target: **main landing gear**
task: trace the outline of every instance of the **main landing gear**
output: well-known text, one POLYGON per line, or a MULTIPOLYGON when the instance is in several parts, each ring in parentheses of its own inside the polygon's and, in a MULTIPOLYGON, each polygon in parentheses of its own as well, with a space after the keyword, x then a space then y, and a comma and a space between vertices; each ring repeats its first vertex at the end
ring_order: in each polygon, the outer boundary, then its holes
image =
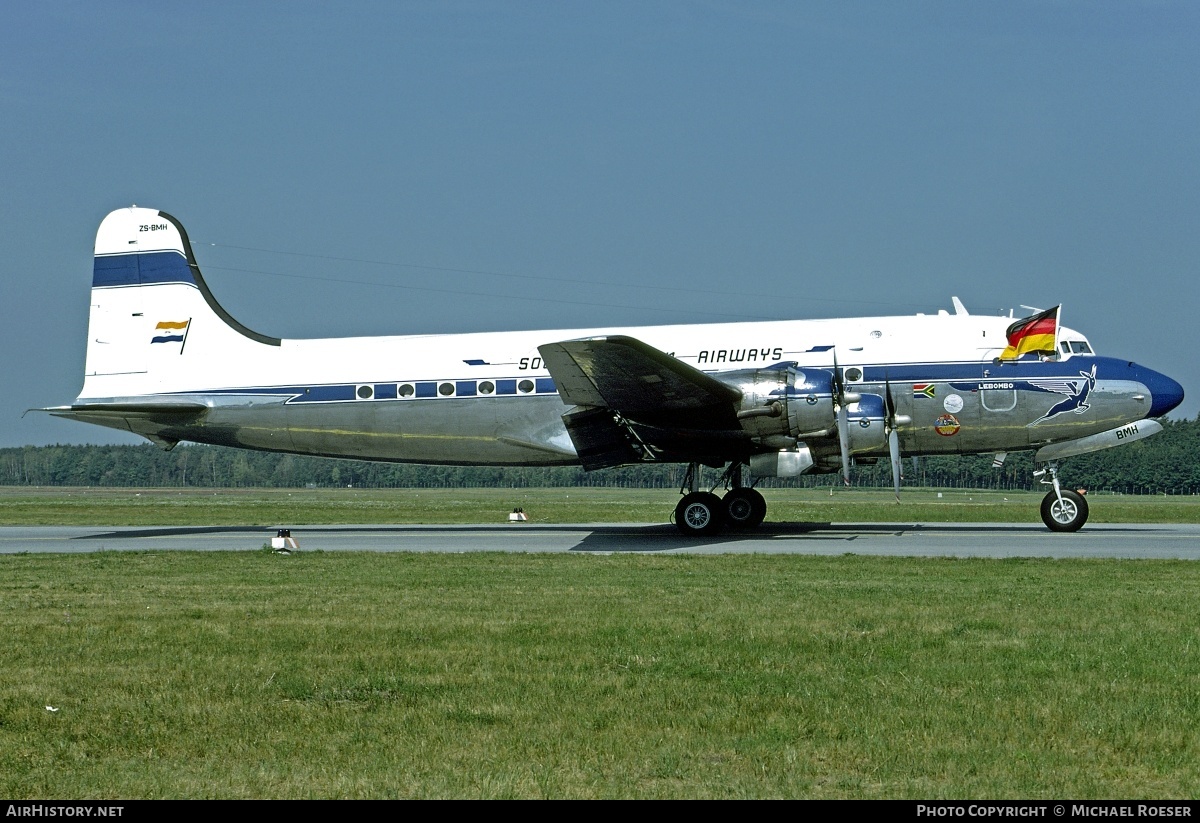
POLYGON ((1062 489, 1058 478, 1056 462, 1048 462, 1046 468, 1034 472, 1034 476, 1038 478, 1041 483, 1051 485, 1054 489, 1047 493, 1041 502, 1041 516, 1046 526, 1054 532, 1076 532, 1087 522, 1089 511, 1088 504, 1083 495, 1071 490, 1062 489))
POLYGON ((683 486, 687 491, 676 507, 674 515, 675 524, 683 534, 690 536, 712 536, 725 527, 740 530, 750 530, 761 524, 765 517, 767 507, 765 499, 756 489, 741 485, 741 464, 734 464, 721 480, 732 487, 721 498, 712 491, 699 491, 700 464, 692 463, 689 467, 683 486))

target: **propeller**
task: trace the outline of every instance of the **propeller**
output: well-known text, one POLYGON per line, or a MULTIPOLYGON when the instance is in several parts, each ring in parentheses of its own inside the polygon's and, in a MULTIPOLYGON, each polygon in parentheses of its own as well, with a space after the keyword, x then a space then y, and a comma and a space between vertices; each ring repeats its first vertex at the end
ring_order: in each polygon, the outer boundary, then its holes
POLYGON ((833 348, 833 386, 835 395, 838 435, 844 482, 846 486, 850 486, 850 467, 848 405, 861 399, 861 395, 846 392, 842 370, 838 367, 836 349, 833 348))
POLYGON ((903 477, 902 470, 902 459, 898 431, 899 426, 911 423, 911 417, 897 414, 889 378, 885 377, 886 425, 888 434, 889 456, 891 465, 894 489, 897 503, 900 503, 900 490, 903 477))

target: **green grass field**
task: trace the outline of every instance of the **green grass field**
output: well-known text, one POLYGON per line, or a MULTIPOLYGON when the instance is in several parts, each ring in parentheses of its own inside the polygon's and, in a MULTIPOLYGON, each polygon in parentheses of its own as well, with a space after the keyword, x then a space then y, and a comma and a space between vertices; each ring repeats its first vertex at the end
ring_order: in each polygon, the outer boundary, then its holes
POLYGON ((372 797, 538 798, 1191 798, 1200 792, 1200 565, 1185 562, 970 560, 773 556, 645 556, 185 553, 0 556, 0 793, 9 798, 372 797))
MULTIPOLYGON (((1200 791, 1200 567, 1185 561, 989 560, 754 555, 618 556, 465 553, 449 555, 253 551, 0 555, 0 794, 12 798, 1047 798, 1192 798, 1200 791)), ((630 490, 210 491, 0 490, 0 523, 197 524, 497 522, 518 504, 539 522, 664 521, 675 493, 630 490)), ((1038 495, 911 491, 897 507, 889 493, 771 491, 774 520, 1035 520, 1038 495)), ((1125 511, 1129 520, 1195 521, 1192 499, 1094 497, 1093 517, 1125 511)))
MULTIPOLYGON (((666 523, 680 495, 673 490, 593 488, 511 489, 395 489, 387 490, 323 489, 301 490, 251 489, 172 490, 166 489, 84 489, 0 487, 0 525, 219 525, 416 524, 425 523, 470 524, 503 522, 514 507, 522 507, 533 522, 560 523, 632 522, 666 523)), ((1040 522, 1038 509, 1043 492, 1007 492, 913 489, 905 490, 898 505, 890 490, 824 489, 765 489, 769 505, 768 522, 1040 522)), ((1152 496, 1090 495, 1091 522, 1200 523, 1200 496, 1152 496)))

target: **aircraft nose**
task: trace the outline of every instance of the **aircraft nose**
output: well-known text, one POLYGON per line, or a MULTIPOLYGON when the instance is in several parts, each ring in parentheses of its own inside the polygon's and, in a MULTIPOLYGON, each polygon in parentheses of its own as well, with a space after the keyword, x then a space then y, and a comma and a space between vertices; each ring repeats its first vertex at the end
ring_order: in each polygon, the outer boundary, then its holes
POLYGON ((1151 406, 1148 417, 1158 417, 1163 415, 1180 405, 1184 398, 1184 389, 1178 382, 1163 374, 1146 368, 1140 368, 1138 380, 1145 385, 1151 394, 1151 406))

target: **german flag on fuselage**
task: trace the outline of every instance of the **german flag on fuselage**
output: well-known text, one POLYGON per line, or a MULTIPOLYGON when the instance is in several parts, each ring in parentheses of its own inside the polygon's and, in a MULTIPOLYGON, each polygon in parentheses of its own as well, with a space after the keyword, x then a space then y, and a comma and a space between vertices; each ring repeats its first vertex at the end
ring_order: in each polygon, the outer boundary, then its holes
POLYGON ((999 357, 1003 360, 1016 359, 1027 353, 1043 351, 1052 352, 1056 351, 1056 340, 1060 305, 1053 308, 1015 322, 1009 326, 1006 332, 1008 345, 999 357))

